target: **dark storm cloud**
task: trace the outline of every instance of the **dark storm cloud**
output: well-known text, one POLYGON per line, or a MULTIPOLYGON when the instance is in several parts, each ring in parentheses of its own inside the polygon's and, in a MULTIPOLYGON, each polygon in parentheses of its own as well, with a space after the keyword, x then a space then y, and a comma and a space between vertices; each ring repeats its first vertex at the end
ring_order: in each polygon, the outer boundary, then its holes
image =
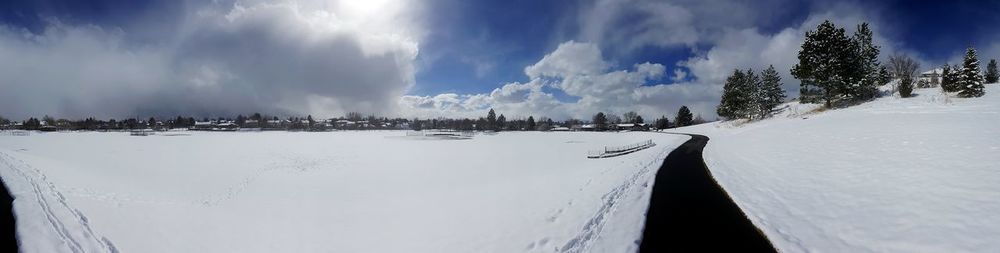
MULTIPOLYGON (((326 10, 309 3, 240 1, 240 2, 185 7, 187 11, 177 14, 174 24, 152 27, 174 27, 158 35, 145 31, 108 25, 64 22, 55 17, 47 19, 40 31, 7 23, 0 30, 0 103, 0 115, 11 117, 38 116, 44 114, 68 117, 100 116, 105 117, 187 114, 210 116, 259 111, 280 114, 313 114, 331 116, 350 111, 372 112, 391 112, 398 99, 413 83, 413 61, 417 53, 417 41, 405 31, 397 32, 380 20, 351 20, 349 6, 333 6, 326 10)), ((398 18, 398 13, 382 13, 388 18, 398 18)))

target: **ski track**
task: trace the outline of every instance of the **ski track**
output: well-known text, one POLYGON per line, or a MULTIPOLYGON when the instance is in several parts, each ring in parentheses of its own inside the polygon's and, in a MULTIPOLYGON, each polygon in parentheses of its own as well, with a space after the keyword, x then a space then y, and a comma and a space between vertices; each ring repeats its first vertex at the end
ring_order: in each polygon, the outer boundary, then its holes
MULTIPOLYGON (((658 168, 663 161, 663 158, 673 149, 666 149, 661 151, 654 157, 657 157, 641 165, 641 168, 627 178, 624 182, 603 195, 601 199, 603 203, 593 216, 583 225, 582 230, 564 244, 561 248, 557 248, 556 251, 565 253, 588 252, 593 242, 600 237, 608 219, 617 211, 620 201, 630 196, 630 193, 634 193, 633 189, 638 185, 644 186, 648 186, 651 168, 658 168)), ((546 220, 553 223, 563 211, 561 210, 568 209, 574 201, 570 201, 567 207, 560 209, 546 220)), ((548 236, 537 243, 533 242, 529 244, 528 249, 534 248, 537 245, 545 245, 549 240, 548 236)), ((602 172, 601 174, 607 173, 610 169, 602 172)), ((590 185, 589 181, 584 185, 590 185)))
POLYGON ((31 187, 33 196, 51 228, 71 252, 78 253, 84 253, 91 249, 95 249, 101 252, 109 252, 118 253, 117 249, 110 240, 95 233, 89 225, 89 220, 79 210, 72 207, 67 203, 65 198, 40 170, 29 165, 24 162, 0 151, 0 163, 22 177, 31 187), (67 212, 74 218, 68 224, 59 218, 56 213, 67 212), (71 231, 67 226, 79 226, 79 231, 71 231), (28 175, 31 173, 36 176, 28 175))

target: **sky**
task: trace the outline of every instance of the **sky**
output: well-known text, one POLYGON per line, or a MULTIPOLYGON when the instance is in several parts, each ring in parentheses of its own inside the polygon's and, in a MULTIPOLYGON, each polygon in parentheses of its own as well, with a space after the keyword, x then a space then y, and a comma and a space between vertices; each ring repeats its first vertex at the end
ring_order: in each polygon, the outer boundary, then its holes
POLYGON ((789 75, 805 33, 827 19, 851 32, 861 21, 871 23, 883 59, 893 54, 906 54, 920 61, 924 70, 959 61, 966 47, 976 47, 982 60, 1000 57, 999 2, 961 1, 834 1, 592 0, 570 1, 515 0, 493 1, 433 0, 310 0, 292 1, 228 0, 202 1, 166 0, 144 1, 96 0, 84 1, 0 1, 0 116, 15 119, 45 115, 70 118, 95 117, 136 117, 185 115, 212 117, 260 112, 273 115, 335 117, 351 112, 392 117, 482 117, 491 107, 510 118, 540 117, 588 119, 597 112, 620 114, 634 110, 645 118, 672 117, 683 104, 705 118, 713 120, 724 80, 735 68, 760 70, 772 65, 778 70, 790 98, 797 96, 799 82, 789 75))

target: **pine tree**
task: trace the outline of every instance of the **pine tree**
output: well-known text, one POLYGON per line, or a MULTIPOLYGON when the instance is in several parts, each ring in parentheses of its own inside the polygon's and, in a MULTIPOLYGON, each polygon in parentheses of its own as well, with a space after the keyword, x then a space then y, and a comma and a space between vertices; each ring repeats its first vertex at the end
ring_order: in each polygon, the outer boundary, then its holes
POLYGON ((906 98, 911 97, 914 86, 913 85, 913 81, 912 77, 908 76, 904 76, 900 79, 900 83, 898 89, 901 97, 906 98))
POLYGON ((807 103, 816 103, 822 100, 827 108, 832 106, 833 100, 841 96, 847 90, 848 84, 853 78, 857 55, 853 50, 851 40, 846 36, 844 28, 837 28, 831 21, 826 21, 818 26, 816 30, 807 32, 806 37, 798 56, 799 62, 792 69, 792 75, 801 81, 800 87, 800 101, 807 103))
POLYGON ((952 91, 951 66, 947 63, 943 65, 942 69, 940 87, 941 87, 943 91, 950 92, 952 91))
POLYGON ((985 82, 988 83, 997 83, 1000 79, 1000 70, 998 70, 998 68, 997 63, 995 59, 991 59, 989 63, 988 64, 985 76, 985 82))
POLYGON ((877 94, 877 88, 880 65, 877 59, 881 48, 873 43, 873 37, 872 32, 867 23, 861 23, 855 32, 851 41, 854 63, 849 66, 853 66, 852 77, 845 92, 854 99, 867 100, 874 98, 877 94))
POLYGON ((878 84, 879 86, 883 86, 891 82, 892 78, 892 77, 888 70, 885 66, 881 66, 879 72, 879 79, 878 84))
POLYGON ((943 72, 942 89, 946 92, 958 92, 960 89, 959 85, 959 81, 961 78, 962 71, 962 67, 958 65, 948 66, 946 63, 945 67, 947 67, 948 72, 943 72))
POLYGON ((740 117, 752 119, 754 116, 758 115, 761 109, 759 105, 763 98, 763 85, 761 77, 755 73, 752 69, 749 69, 744 72, 745 76, 744 83, 738 86, 738 92, 741 96, 740 103, 740 112, 739 110, 740 117))
POLYGON ((529 117, 526 124, 527 131, 532 131, 536 130, 536 123, 533 117, 534 116, 529 116, 529 117))
POLYGON ((661 118, 657 119, 654 124, 657 129, 665 129, 669 128, 670 124, 670 123, 667 117, 664 115, 665 116, 661 116, 661 118))
POLYGON ((644 124, 644 120, 640 114, 639 116, 635 116, 637 117, 635 118, 634 123, 639 124, 644 124))
POLYGON ((506 128, 506 118, 503 114, 499 114, 501 115, 496 119, 496 130, 498 131, 507 129, 506 128))
POLYGON ((723 92, 720 104, 717 108, 717 114, 722 117, 732 119, 740 118, 739 113, 741 110, 742 106, 741 102, 743 95, 739 93, 738 87, 744 83, 745 75, 740 69, 736 69, 733 74, 728 77, 724 85, 723 92))
POLYGON ((979 97, 984 95, 983 78, 980 71, 979 62, 977 58, 976 51, 973 47, 968 48, 963 62, 963 66, 958 84, 959 92, 959 97, 979 97))
POLYGON ((781 104, 786 96, 783 89, 781 87, 782 85, 780 77, 772 64, 769 68, 762 72, 762 85, 760 91, 760 99, 758 100, 759 116, 763 117, 771 113, 777 106, 781 104))
POLYGON ((682 127, 691 125, 693 120, 693 116, 690 110, 686 106, 682 106, 679 110, 675 120, 675 123, 676 127, 682 127))
POLYGON ((496 124, 497 120, 495 112, 493 108, 491 108, 488 113, 487 117, 486 118, 487 122, 486 129, 496 130, 496 124))

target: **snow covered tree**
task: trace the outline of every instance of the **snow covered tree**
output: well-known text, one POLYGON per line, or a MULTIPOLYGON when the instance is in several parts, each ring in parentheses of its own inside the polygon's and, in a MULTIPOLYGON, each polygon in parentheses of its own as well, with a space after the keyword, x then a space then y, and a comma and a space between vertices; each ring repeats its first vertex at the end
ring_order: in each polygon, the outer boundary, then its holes
POLYGON ((961 75, 961 70, 962 68, 957 65, 951 66, 946 63, 943 67, 941 87, 943 91, 948 92, 955 92, 959 91, 959 87, 958 83, 961 75))
POLYGON ((761 110, 760 103, 763 99, 763 85, 761 77, 755 73, 752 69, 749 69, 744 72, 745 76, 744 84, 737 86, 739 94, 744 94, 745 98, 741 102, 743 103, 741 107, 740 114, 742 118, 748 118, 752 119, 754 116, 758 115, 761 110))
POLYGON ((529 116, 528 120, 527 118, 526 129, 528 131, 532 131, 536 130, 536 123, 533 117, 534 116, 529 116))
POLYGON ((995 59, 991 59, 989 63, 988 64, 985 76, 985 82, 988 83, 997 83, 1000 79, 1000 70, 998 70, 998 68, 997 63, 995 59))
POLYGON ((595 114, 592 119, 592 122, 597 130, 604 130, 608 122, 607 116, 602 112, 598 112, 600 113, 595 114))
POLYGON ((677 115, 676 116, 675 123, 676 127, 682 127, 691 125, 693 120, 693 115, 690 110, 685 106, 681 106, 679 110, 677 115))
POLYGON ((959 94, 960 97, 979 97, 985 94, 984 90, 983 79, 980 70, 979 63, 975 49, 970 46, 967 50, 963 63, 963 67, 961 71, 961 75, 958 82, 959 94))
POLYGON ((846 94, 856 99, 866 100, 874 98, 877 94, 878 77, 880 68, 880 64, 877 59, 880 51, 880 47, 874 44, 872 32, 867 23, 861 23, 857 28, 851 40, 854 56, 853 70, 851 74, 852 77, 847 88, 846 94))
POLYGON ((901 97, 906 98, 910 97, 912 95, 913 87, 914 89, 913 83, 913 79, 912 77, 907 75, 908 76, 902 76, 900 80, 900 83, 898 87, 898 90, 901 97))
POLYGON ((780 87, 782 86, 781 79, 778 73, 775 69, 773 65, 762 72, 762 84, 759 90, 760 95, 758 97, 757 103, 759 117, 762 117, 766 116, 772 112, 774 108, 783 103, 786 96, 784 90, 780 87))
POLYGON ((791 70, 792 75, 801 81, 800 87, 800 101, 807 103, 815 103, 823 101, 827 107, 832 106, 833 100, 841 95, 854 73, 853 69, 856 62, 856 53, 852 51, 851 40, 846 36, 844 28, 837 28, 831 21, 825 21, 814 30, 806 32, 806 37, 798 54, 798 62, 791 70))
POLYGON ((879 80, 878 85, 882 86, 886 85, 891 82, 892 78, 892 76, 889 72, 887 68, 885 66, 881 66, 879 72, 879 80))

